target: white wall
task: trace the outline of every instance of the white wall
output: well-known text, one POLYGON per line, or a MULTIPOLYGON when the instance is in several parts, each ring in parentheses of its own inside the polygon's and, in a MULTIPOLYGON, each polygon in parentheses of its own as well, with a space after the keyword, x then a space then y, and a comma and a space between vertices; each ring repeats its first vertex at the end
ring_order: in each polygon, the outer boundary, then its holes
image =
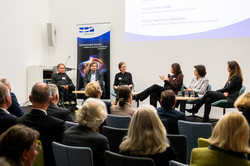
MULTIPOLYGON (((132 42, 125 42, 124 36, 125 24, 125 0, 75 0, 71 1, 65 0, 32 0, 24 0, 20 2, 16 0, 4 0, 0 7, 0 16, 3 21, 1 28, 1 56, 7 60, 1 62, 1 77, 8 77, 12 84, 14 90, 17 94, 19 100, 24 101, 26 98, 26 66, 37 63, 49 66, 53 66, 61 62, 65 63, 70 54, 71 58, 66 66, 76 68, 77 54, 76 24, 106 22, 111 22, 111 84, 113 84, 114 75, 118 72, 117 64, 121 61, 127 62, 127 70, 132 73, 135 84, 135 88, 138 93, 154 83, 162 85, 161 81, 158 77, 159 74, 167 75, 170 71, 170 65, 175 62, 180 63, 184 74, 184 82, 187 86, 193 76, 193 66, 197 64, 204 64, 207 68, 207 76, 210 80, 213 90, 223 87, 227 79, 228 75, 226 68, 227 61, 232 60, 238 61, 242 68, 245 80, 244 83, 248 89, 250 85, 249 68, 250 38, 218 39, 182 40, 164 41, 132 42), (46 22, 51 22, 55 24, 56 28, 56 46, 48 49, 46 38, 46 22), (8 68, 7 72, 3 72, 8 68)), ((220 117, 223 111, 212 110, 212 116, 220 117)), ((68 72, 75 83, 76 75, 76 70, 68 72)), ((147 99, 144 103, 148 103, 147 99)))
POLYGON ((0 73, 0 78, 8 78, 12 86, 12 90, 16 95, 20 103, 26 102, 28 98, 27 89, 27 65, 46 64, 48 61, 48 50, 46 34, 46 24, 49 19, 49 0, 1 0, 0 11, 0 18, 1 22, 0 31, 0 54, 1 58, 0 67, 1 75, 0 73))
MULTIPOLYGON (((57 34, 57 44, 55 48, 50 51, 50 63, 51 65, 66 61, 68 55, 72 55, 71 59, 68 63, 68 67, 76 67, 77 55, 76 44, 76 24, 103 22, 111 22, 111 84, 113 84, 114 75, 118 72, 117 64, 121 61, 127 62, 127 70, 132 73, 135 84, 135 89, 139 92, 151 85, 155 83, 162 85, 162 81, 157 76, 161 74, 167 75, 170 71, 170 65, 175 62, 180 63, 184 74, 184 82, 187 86, 193 76, 193 66, 197 64, 204 64, 207 68, 207 76, 210 80, 213 90, 223 87, 227 79, 228 75, 226 68, 228 60, 236 60, 242 68, 245 80, 243 85, 250 86, 250 78, 246 77, 250 74, 250 67, 248 66, 250 49, 249 45, 250 38, 218 39, 185 40, 165 41, 131 42, 125 42, 124 36, 125 18, 125 0, 76 0, 72 1, 62 0, 52 0, 50 4, 50 17, 52 22, 56 24, 57 34)), ((211 113, 212 117, 221 117, 222 111, 216 110, 211 113)), ((76 71, 71 71, 71 75, 75 78, 76 71)), ((148 99, 146 101, 142 103, 148 103, 148 99)), ((203 111, 199 112, 202 116, 203 111)))

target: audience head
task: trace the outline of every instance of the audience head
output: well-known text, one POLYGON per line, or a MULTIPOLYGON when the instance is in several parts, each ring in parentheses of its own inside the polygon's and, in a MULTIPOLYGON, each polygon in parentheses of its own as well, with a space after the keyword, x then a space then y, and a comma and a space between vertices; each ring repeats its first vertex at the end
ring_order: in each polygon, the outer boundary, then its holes
POLYGON ((85 90, 85 95, 92 98, 99 98, 103 95, 102 94, 101 88, 98 81, 92 81, 94 82, 90 82, 86 85, 85 90))
POLYGON ((26 166, 32 166, 36 158, 36 156, 39 152, 41 148, 39 147, 37 143, 37 139, 39 138, 39 132, 23 125, 15 125, 11 127, 0 136, 0 156, 2 156, 6 157, 6 159, 11 161, 15 163, 15 165, 26 166))
POLYGON ((63 63, 59 63, 57 66, 57 69, 58 73, 65 73, 65 65, 63 63))
POLYGON ((49 88, 50 86, 51 91, 51 95, 53 99, 51 100, 55 101, 59 100, 59 92, 57 86, 54 84, 48 84, 49 88))
POLYGON ((133 154, 144 155, 152 155, 157 153, 161 153, 165 151, 168 146, 169 148, 169 142, 166 136, 166 131, 162 123, 157 114, 156 110, 153 106, 149 105, 141 105, 135 113, 132 118, 129 126, 128 133, 123 142, 122 142, 120 146, 120 150, 124 152, 128 151, 133 154))
POLYGON ((248 93, 245 93, 238 97, 234 104, 237 109, 242 112, 246 111, 250 111, 250 92, 246 92, 248 93))
POLYGON ((166 109, 173 108, 175 106, 176 102, 175 93, 171 90, 166 90, 161 93, 161 98, 160 103, 161 101, 161 106, 166 109))
POLYGON ((119 101, 119 106, 123 106, 127 103, 131 104, 132 97, 131 96, 131 88, 130 90, 129 86, 125 85, 121 86, 118 88, 117 94, 119 101))
POLYGON ((1 81, 6 87, 7 85, 7 87, 11 93, 11 87, 10 83, 8 79, 2 78, 4 79, 0 79, 0 83, 1 81))
POLYGON ((78 111, 76 115, 76 121, 77 121, 79 125, 86 126, 87 126, 92 129, 95 130, 99 127, 101 123, 103 123, 107 116, 107 111, 106 106, 103 101, 99 100, 101 99, 88 98, 84 103, 80 109, 78 111))
POLYGON ((197 73, 200 77, 204 77, 206 74, 206 69, 204 65, 195 65, 194 68, 196 69, 197 73))
POLYGON ((175 76, 181 74, 182 74, 181 68, 179 64, 178 63, 174 63, 171 65, 172 71, 171 71, 175 76))
POLYGON ((228 61, 228 68, 229 76, 228 81, 233 77, 237 75, 238 76, 243 80, 243 77, 241 69, 239 65, 236 61, 228 61))
POLYGON ((9 89, 1 82, 0 83, 0 106, 4 108, 5 109, 7 109, 11 104, 11 98, 9 89))
POLYGON ((8 160, 4 157, 0 157, 0 166, 15 166, 15 163, 12 162, 8 160))
POLYGON ((94 72, 98 69, 98 63, 94 61, 90 63, 90 70, 94 72))
POLYGON ((31 91, 30 100, 33 104, 33 105, 36 104, 42 104, 40 105, 46 104, 50 104, 52 98, 51 95, 51 91, 49 86, 47 85, 49 84, 44 83, 40 82, 42 83, 37 83, 33 86, 31 91))
POLYGON ((126 66, 125 62, 120 62, 118 65, 118 67, 121 72, 125 72, 126 70, 126 66))
POLYGON ((212 135, 208 140, 210 144, 222 149, 226 151, 232 151, 237 152, 248 153, 250 152, 249 145, 248 140, 249 142, 249 127, 248 123, 242 114, 241 114, 237 112, 231 112, 226 114, 219 120, 214 129, 212 135))

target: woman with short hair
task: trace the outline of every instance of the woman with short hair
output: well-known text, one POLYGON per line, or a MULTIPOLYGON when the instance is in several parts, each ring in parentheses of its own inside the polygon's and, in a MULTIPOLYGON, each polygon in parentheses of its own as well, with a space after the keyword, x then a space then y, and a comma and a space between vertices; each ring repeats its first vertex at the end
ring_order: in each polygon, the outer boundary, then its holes
POLYGON ((158 116, 156 110, 153 106, 149 105, 141 105, 138 109, 133 116, 130 123, 127 136, 124 139, 119 148, 121 153, 125 155, 131 156, 144 157, 148 157, 153 159, 156 166, 168 166, 169 160, 176 160, 177 157, 175 151, 170 146, 169 140, 166 136, 166 130, 158 116))
POLYGON ((79 125, 70 128, 65 131, 63 135, 63 144, 73 146, 82 146, 91 148, 93 155, 94 165, 97 166, 103 166, 105 162, 104 153, 105 150, 109 150, 109 146, 107 138, 101 134, 97 132, 96 131, 102 123, 103 123, 107 116, 107 110, 105 105, 101 100, 92 98, 88 98, 81 107, 76 114, 76 120, 79 125))
POLYGON ((15 125, 11 127, 0 136, 0 157, 5 157, 8 162, 9 160, 11 164, 15 166, 32 166, 34 162, 36 159, 36 155, 38 155, 41 149, 42 148, 38 145, 37 141, 40 135, 39 132, 26 126, 18 124, 20 125, 15 125))
POLYGON ((250 153, 249 142, 249 126, 244 116, 237 112, 229 112, 219 120, 214 129, 212 135, 208 140, 211 146, 203 148, 193 148, 191 155, 190 164, 195 166, 200 165, 209 165, 213 166, 218 165, 234 166, 236 165, 245 166, 249 166, 250 163, 245 156, 245 154, 250 153))

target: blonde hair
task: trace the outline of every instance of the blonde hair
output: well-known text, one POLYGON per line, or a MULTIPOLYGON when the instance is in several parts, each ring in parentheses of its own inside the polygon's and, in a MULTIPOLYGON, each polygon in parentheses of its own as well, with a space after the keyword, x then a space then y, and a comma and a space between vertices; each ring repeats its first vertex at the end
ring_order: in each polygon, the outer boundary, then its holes
POLYGON ((246 92, 248 93, 245 93, 238 97, 234 104, 236 108, 240 111, 244 112, 245 111, 250 111, 250 92, 246 92))
POLYGON ((248 123, 242 114, 237 112, 231 112, 229 113, 228 113, 219 120, 215 127, 211 137, 208 140, 210 144, 227 151, 231 151, 244 153, 248 153, 250 152, 249 145, 248 140, 249 142, 249 127, 248 123))
POLYGON ((90 128, 94 129, 98 127, 106 119, 107 115, 107 111, 106 106, 103 101, 99 100, 101 99, 88 98, 84 103, 81 108, 77 111, 76 117, 76 121, 77 121, 79 125, 87 126, 90 128))
POLYGON ((157 114, 156 110, 153 106, 149 105, 143 105, 138 108, 138 109, 133 116, 130 123, 127 135, 123 141, 120 146, 120 151, 127 152, 137 155, 153 155, 157 153, 161 153, 165 151, 168 146, 169 148, 169 141, 166 136, 166 131, 162 123, 157 114))
POLYGON ((101 88, 98 81, 94 81, 89 83, 88 83, 85 88, 85 95, 89 97, 96 98, 100 98, 101 88))

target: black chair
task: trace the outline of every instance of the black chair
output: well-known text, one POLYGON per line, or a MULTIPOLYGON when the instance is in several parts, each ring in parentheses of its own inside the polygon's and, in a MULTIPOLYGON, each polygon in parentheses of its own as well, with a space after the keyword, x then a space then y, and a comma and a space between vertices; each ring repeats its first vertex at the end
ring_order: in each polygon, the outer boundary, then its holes
POLYGON ((187 162, 187 137, 183 135, 179 135, 167 134, 167 138, 168 138, 170 142, 170 146, 173 147, 178 156, 178 161, 184 164, 188 163, 187 162))
POLYGON ((78 123, 67 121, 65 121, 65 129, 71 128, 71 127, 79 125, 78 124, 78 123))
POLYGON ((188 165, 177 162, 177 161, 172 160, 170 161, 169 162, 169 166, 188 166, 188 165))
POLYGON ((106 166, 153 166, 155 165, 153 160, 151 158, 141 157, 134 157, 121 155, 110 151, 106 150, 104 154, 106 163, 106 166))
POLYGON ((119 146, 121 143, 123 139, 123 137, 127 135, 128 129, 116 128, 107 126, 103 126, 102 129, 104 136, 106 136, 107 137, 109 142, 110 150, 113 152, 119 153, 119 146))
POLYGON ((165 119, 160 119, 165 128, 167 133, 168 133, 169 129, 168 131, 168 121, 165 119))

